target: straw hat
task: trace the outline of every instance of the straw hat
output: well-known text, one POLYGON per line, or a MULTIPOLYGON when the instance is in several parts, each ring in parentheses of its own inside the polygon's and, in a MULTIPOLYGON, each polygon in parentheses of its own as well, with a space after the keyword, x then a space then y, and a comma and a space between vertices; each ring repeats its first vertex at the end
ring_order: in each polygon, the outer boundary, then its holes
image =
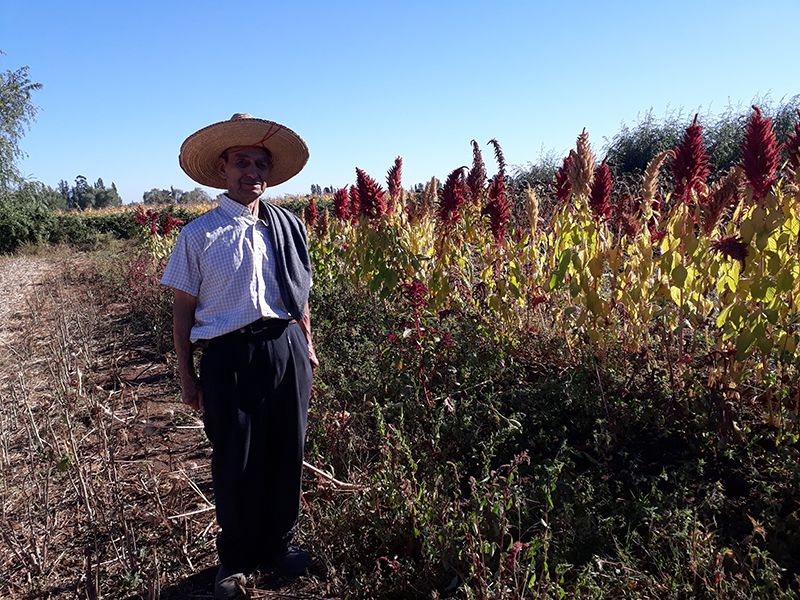
POLYGON ((226 181, 218 171, 217 162, 221 155, 226 149, 236 146, 254 146, 266 148, 271 154, 273 163, 268 177, 267 186, 274 186, 286 181, 298 173, 305 165, 309 157, 308 149, 304 141, 292 130, 280 124, 267 120, 255 118, 248 113, 236 113, 228 120, 215 123, 200 130, 189 136, 183 143, 180 150, 179 161, 180 166, 194 181, 210 187, 223 189, 227 187, 226 181))

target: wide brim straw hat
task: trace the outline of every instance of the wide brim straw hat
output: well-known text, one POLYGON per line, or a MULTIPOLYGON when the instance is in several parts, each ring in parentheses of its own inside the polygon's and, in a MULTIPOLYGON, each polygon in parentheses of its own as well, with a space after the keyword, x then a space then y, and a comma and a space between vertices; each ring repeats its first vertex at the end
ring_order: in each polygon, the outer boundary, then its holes
POLYGON ((224 151, 232 147, 241 146, 263 147, 272 154, 272 165, 267 178, 267 186, 274 186, 286 181, 301 171, 309 157, 309 151, 304 141, 292 130, 278 123, 268 120, 256 118, 246 113, 236 113, 229 120, 218 122, 203 128, 188 137, 181 146, 179 157, 179 165, 193 180, 203 185, 226 190, 228 184, 217 168, 218 160, 224 151))

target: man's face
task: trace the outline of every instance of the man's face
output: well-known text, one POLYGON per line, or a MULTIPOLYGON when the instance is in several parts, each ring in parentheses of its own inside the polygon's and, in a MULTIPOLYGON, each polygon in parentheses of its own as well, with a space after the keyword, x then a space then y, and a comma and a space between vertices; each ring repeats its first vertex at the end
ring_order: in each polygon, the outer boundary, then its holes
POLYGON ((251 204, 266 190, 269 171, 269 160, 265 149, 258 147, 240 146, 227 149, 227 160, 220 158, 218 165, 221 174, 225 178, 229 197, 239 203, 245 205, 251 204))

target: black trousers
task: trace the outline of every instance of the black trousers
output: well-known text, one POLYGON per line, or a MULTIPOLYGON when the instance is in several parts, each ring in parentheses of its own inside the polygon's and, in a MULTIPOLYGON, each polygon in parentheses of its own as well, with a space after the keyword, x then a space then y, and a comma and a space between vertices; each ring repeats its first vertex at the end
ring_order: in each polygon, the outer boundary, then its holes
POLYGON ((303 455, 312 374, 306 341, 299 324, 279 322, 255 332, 229 334, 210 341, 202 356, 200 377, 203 394, 205 430, 213 448, 212 473, 217 519, 221 532, 216 541, 221 564, 235 571, 250 571, 274 554, 284 549, 291 540, 299 509, 303 455))

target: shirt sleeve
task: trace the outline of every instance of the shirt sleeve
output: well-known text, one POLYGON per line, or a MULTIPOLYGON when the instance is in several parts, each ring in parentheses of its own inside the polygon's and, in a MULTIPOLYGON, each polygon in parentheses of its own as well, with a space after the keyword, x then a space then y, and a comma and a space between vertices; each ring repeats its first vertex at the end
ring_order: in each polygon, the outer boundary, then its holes
POLYGON ((191 242, 186 227, 180 234, 160 282, 161 284, 187 293, 197 298, 200 288, 201 278, 198 253, 191 242))

